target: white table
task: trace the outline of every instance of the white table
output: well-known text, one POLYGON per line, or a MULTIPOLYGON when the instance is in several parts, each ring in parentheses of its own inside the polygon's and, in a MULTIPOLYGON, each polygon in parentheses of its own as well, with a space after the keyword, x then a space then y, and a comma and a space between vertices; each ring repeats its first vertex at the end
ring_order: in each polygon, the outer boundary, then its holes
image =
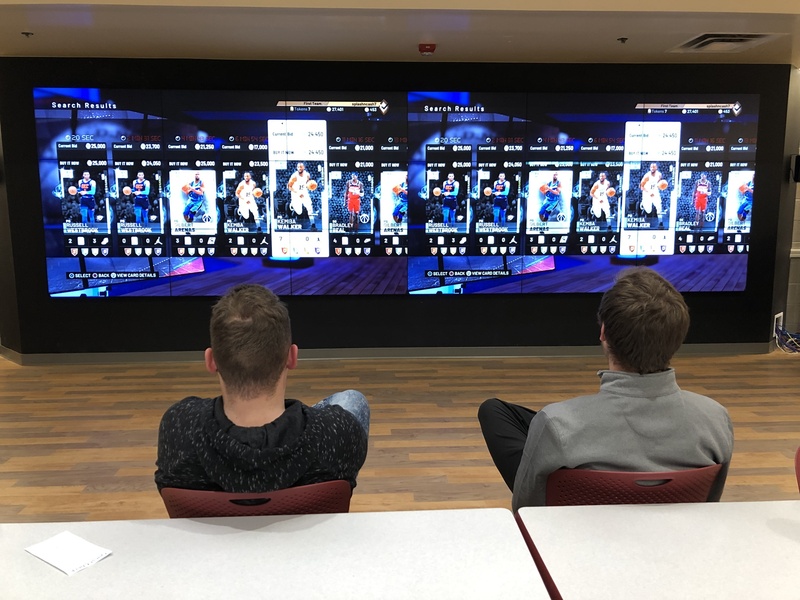
POLYGON ((548 596, 511 512, 503 509, 456 510, 362 513, 323 515, 58 523, 0 524, 0 598, 117 599, 207 598, 342 599, 487 599, 544 598, 548 596), (65 530, 113 551, 112 555, 71 577, 24 551, 25 547, 65 530))
POLYGON ((800 598, 800 501, 653 505, 536 507, 522 508, 519 513, 554 581, 564 598, 618 599, 622 598, 673 599, 686 598, 765 599, 800 598))

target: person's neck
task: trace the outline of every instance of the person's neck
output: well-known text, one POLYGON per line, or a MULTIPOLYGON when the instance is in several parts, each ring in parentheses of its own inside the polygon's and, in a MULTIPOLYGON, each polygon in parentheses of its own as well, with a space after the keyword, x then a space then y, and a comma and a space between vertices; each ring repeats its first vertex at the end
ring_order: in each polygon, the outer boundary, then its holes
POLYGON ((243 427, 259 427, 272 422, 282 415, 285 410, 284 390, 280 388, 270 392, 264 392, 254 397, 245 399, 238 395, 229 392, 223 389, 223 408, 226 416, 236 425, 243 427))

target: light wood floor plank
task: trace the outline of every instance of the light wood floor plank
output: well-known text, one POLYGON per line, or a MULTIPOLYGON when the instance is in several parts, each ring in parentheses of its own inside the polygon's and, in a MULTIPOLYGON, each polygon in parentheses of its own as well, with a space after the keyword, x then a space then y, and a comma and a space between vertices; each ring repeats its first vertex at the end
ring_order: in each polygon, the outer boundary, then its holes
MULTIPOLYGON (((65 521, 69 520, 161 518, 167 516, 152 480, 159 418, 171 404, 187 395, 217 395, 217 384, 199 362, 29 366, 23 367, 0 358, 0 521, 65 521)), ((365 392, 372 406, 370 451, 352 501, 352 511, 484 507, 510 507, 510 494, 485 449, 476 416, 479 403, 492 396, 538 408, 546 404, 597 391, 597 371, 605 366, 600 355, 591 357, 546 357, 305 360, 289 377, 289 395, 311 404, 336 390, 354 388, 365 392)), ((714 356, 680 356, 674 361, 682 387, 715 398, 729 409, 735 426, 736 446, 723 502, 799 498, 792 457, 800 442, 800 357, 775 352, 768 355, 714 356)))

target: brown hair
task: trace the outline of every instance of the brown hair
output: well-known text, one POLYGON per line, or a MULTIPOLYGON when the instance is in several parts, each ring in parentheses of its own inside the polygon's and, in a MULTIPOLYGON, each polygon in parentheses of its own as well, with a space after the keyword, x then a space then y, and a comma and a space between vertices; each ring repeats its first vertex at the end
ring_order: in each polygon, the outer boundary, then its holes
POLYGON ((211 348, 218 371, 228 389, 246 398, 253 397, 263 390, 273 390, 285 368, 291 342, 291 329, 288 309, 273 292, 260 285, 242 284, 232 288, 214 305, 210 325, 211 348))
POLYGON ((672 357, 684 341, 689 327, 689 316, 688 309, 681 294, 666 280, 654 271, 643 267, 624 270, 618 277, 613 287, 603 295, 598 312, 598 320, 604 328, 607 349, 616 361, 627 371, 646 374, 667 370, 672 357))

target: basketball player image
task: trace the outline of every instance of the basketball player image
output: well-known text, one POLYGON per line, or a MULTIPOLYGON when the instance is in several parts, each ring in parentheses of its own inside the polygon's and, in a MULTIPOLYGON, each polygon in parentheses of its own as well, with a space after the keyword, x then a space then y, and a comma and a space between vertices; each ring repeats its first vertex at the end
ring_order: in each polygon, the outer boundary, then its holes
POLYGON ((711 184, 707 177, 707 173, 702 172, 700 178, 695 184, 693 196, 695 212, 695 225, 698 229, 702 229, 705 221, 705 215, 708 203, 708 199, 711 193, 711 184))
POLYGON ((305 210, 308 218, 311 218, 313 211, 312 205, 307 187, 310 180, 310 175, 305 169, 304 163, 298 162, 295 171, 290 178, 287 187, 291 193, 290 209, 299 216, 305 210))
POLYGON ((645 174, 640 183, 641 197, 641 211, 649 218, 657 217, 659 221, 659 229, 663 229, 663 223, 661 218, 662 204, 661 191, 668 187, 668 183, 663 178, 656 163, 651 163, 649 172, 645 174))
POLYGON ((454 173, 449 173, 446 180, 441 185, 442 195, 442 201, 443 223, 455 223, 456 219, 456 211, 458 204, 459 182, 455 181, 455 177, 454 173))
POLYGON ((135 219, 137 223, 144 224, 148 224, 148 213, 150 206, 149 198, 150 190, 150 182, 145 179, 144 172, 141 171, 137 173, 137 177, 130 185, 134 198, 134 205, 135 219))
POLYGON ((752 180, 742 184, 739 188, 742 200, 737 211, 737 215, 740 221, 745 221, 752 209, 754 184, 752 180))
POLYGON ((348 228, 356 230, 358 227, 358 218, 361 208, 361 200, 364 195, 364 185, 358 178, 357 173, 353 172, 350 179, 347 183, 345 191, 345 202, 349 215, 349 221, 348 228))
POLYGON ((492 187, 494 224, 506 225, 506 212, 508 205, 508 198, 510 190, 510 182, 506 180, 505 173, 499 173, 498 178, 494 183, 492 187))
POLYGON ((238 200, 238 210, 241 217, 246 223, 256 223, 259 219, 258 208, 256 202, 255 189, 256 191, 256 184, 250 172, 244 172, 243 179, 238 185, 235 194, 238 200))
POLYGON ((605 220, 609 223, 607 228, 611 229, 610 222, 611 218, 610 203, 608 198, 611 185, 605 172, 600 172, 598 176, 598 180, 594 183, 590 191, 590 195, 592 200, 591 212, 596 220, 604 216, 605 220))
POLYGON ((548 221, 556 209, 561 198, 562 185, 558 178, 558 173, 553 173, 552 180, 542 185, 540 189, 544 196, 544 201, 541 206, 539 213, 539 219, 545 222, 548 221))
POLYGON ((184 186, 184 190, 187 196, 187 202, 183 214, 183 216, 186 222, 193 222, 205 201, 205 190, 203 181, 200 178, 200 173, 195 171, 194 179, 184 186))
POLYGON ((95 206, 96 182, 91 177, 89 171, 84 171, 81 179, 78 183, 77 187, 80 200, 80 208, 82 223, 93 223, 95 220, 95 206))
POLYGON ((401 223, 407 215, 408 205, 408 180, 407 177, 404 181, 394 187, 392 190, 395 196, 395 206, 392 214, 393 220, 397 223, 401 223))

